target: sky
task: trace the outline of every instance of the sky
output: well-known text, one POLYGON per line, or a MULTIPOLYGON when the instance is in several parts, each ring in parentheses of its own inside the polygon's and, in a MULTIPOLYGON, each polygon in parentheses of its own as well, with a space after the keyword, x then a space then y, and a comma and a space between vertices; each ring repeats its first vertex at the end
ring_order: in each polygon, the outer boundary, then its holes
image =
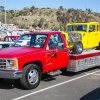
POLYGON ((53 9, 54 8, 58 9, 60 6, 64 6, 62 7, 67 9, 71 8, 78 9, 86 10, 84 9, 89 8, 94 12, 100 12, 100 0, 0 0, 0 6, 5 6, 6 3, 6 9, 9 10, 20 10, 24 8, 25 7, 29 7, 29 8, 33 6, 33 5, 37 8, 45 8, 49 7, 53 9))

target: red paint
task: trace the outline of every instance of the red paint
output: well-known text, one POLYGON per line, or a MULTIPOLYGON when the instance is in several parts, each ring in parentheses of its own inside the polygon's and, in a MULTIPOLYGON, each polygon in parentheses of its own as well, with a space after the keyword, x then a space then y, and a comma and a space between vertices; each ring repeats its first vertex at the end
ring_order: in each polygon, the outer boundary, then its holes
POLYGON ((98 52, 91 52, 86 54, 82 54, 76 55, 70 54, 70 59, 77 60, 87 58, 96 56, 100 56, 100 51, 98 52))

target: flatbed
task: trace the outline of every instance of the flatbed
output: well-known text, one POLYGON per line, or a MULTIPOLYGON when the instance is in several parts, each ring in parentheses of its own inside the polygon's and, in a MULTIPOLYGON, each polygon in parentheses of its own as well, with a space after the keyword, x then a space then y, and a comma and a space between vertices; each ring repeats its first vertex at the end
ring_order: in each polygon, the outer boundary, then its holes
POLYGON ((76 72, 91 68, 93 67, 100 66, 100 50, 96 50, 90 49, 92 50, 87 50, 85 51, 81 54, 70 54, 70 58, 68 68, 67 66, 67 71, 76 72))

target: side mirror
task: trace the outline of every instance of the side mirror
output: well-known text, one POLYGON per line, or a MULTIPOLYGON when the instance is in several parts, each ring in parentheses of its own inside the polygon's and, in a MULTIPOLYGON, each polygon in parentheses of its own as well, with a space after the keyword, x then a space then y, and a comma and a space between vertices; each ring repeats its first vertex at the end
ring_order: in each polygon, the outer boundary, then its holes
POLYGON ((58 43, 58 48, 59 50, 63 50, 64 48, 64 43, 58 43))
POLYGON ((92 32, 90 29, 89 32, 92 32))

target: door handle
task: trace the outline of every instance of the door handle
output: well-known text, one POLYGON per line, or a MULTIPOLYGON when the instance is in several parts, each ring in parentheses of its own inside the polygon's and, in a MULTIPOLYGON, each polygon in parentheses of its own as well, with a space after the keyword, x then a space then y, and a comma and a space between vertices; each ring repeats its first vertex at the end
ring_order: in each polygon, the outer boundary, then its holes
POLYGON ((67 50, 64 50, 64 52, 67 52, 67 50))

